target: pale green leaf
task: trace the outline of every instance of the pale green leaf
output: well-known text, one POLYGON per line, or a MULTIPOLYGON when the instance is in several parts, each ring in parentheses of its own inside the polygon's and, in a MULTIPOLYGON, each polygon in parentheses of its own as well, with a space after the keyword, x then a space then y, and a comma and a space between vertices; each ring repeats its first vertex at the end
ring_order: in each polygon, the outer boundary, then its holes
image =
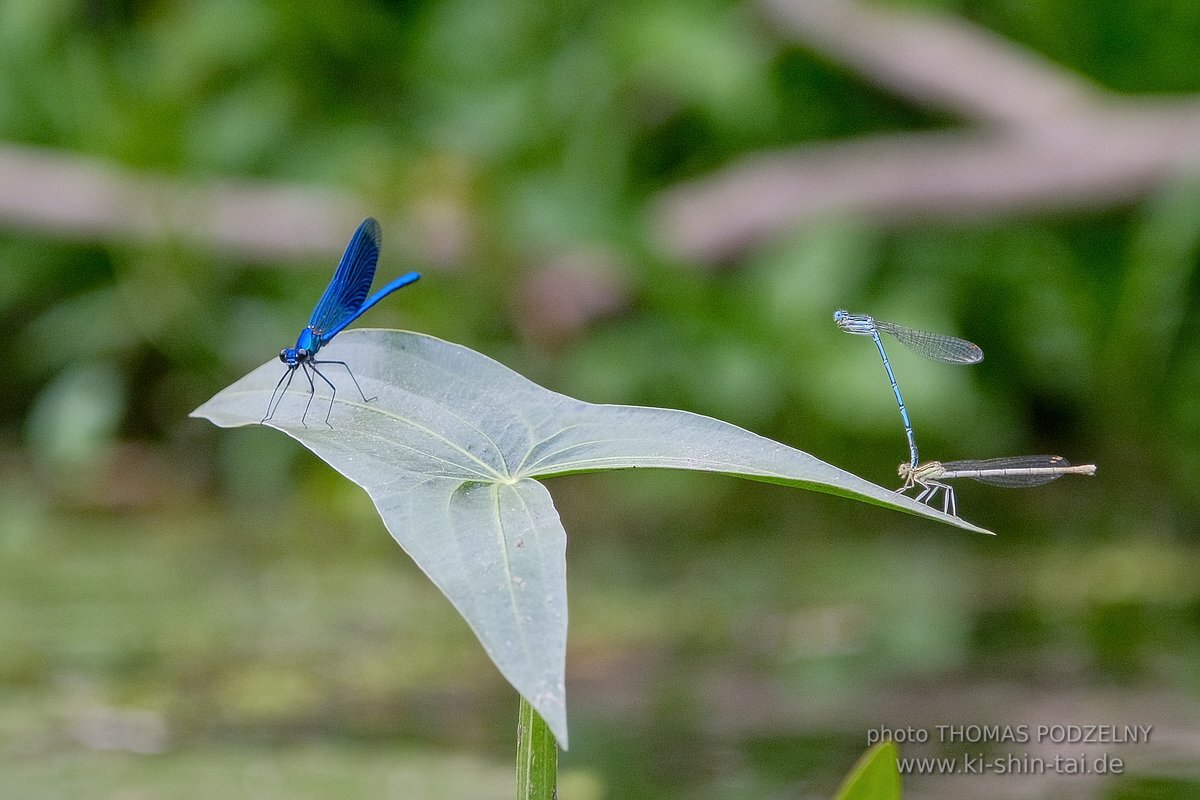
MULTIPOLYGON (((981 529, 854 476, 805 453, 712 418, 677 410, 585 403, 544 389, 495 361, 464 347, 416 333, 363 329, 344 332, 320 356, 349 363, 371 402, 364 403, 341 366, 327 363, 321 370, 339 387, 328 427, 324 422, 330 392, 319 379, 306 428, 300 423, 310 388, 300 372, 269 424, 290 435, 369 493, 392 535, 462 614, 502 673, 543 717, 560 743, 567 743, 564 678, 567 619, 564 532, 546 489, 535 478, 610 469, 663 468, 713 472, 836 494, 946 522, 977 532, 981 529)), ((231 385, 193 413, 224 427, 259 424, 284 366, 275 359, 231 385)))

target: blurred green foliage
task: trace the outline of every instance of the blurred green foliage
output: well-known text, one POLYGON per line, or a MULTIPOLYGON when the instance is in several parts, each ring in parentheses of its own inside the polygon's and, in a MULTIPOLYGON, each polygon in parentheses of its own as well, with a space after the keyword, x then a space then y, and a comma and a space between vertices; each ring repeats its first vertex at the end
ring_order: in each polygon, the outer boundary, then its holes
MULTIPOLYGON (((1004 700, 968 713, 1003 715, 1095 692, 1083 722, 1132 722, 1121 698, 1144 697, 1148 721, 1195 732, 1200 595, 1193 577, 1200 498, 1200 333, 1197 314, 1200 183, 1169 187, 1139 206, 1100 213, 881 229, 855 219, 830 220, 770 241, 716 274, 671 261, 649 244, 645 208, 655 192, 762 148, 954 124, 902 103, 825 58, 780 42, 751 6, 720 0, 625 2, 372 2, 15 0, 0 5, 0 140, 62 149, 187 178, 245 177, 336 186, 369 197, 384 218, 410 215, 412 228, 386 231, 381 276, 419 267, 427 280, 371 311, 370 325, 411 327, 473 346, 550 387, 587 400, 674 406, 725 418, 887 484, 906 447, 876 353, 831 324, 837 306, 970 337, 988 353, 980 367, 952 369, 892 353, 924 454, 948 458, 1051 452, 1100 464, 1098 475, 1021 493, 964 485, 959 509, 1002 535, 986 542, 839 500, 716 479, 645 474, 551 484, 572 541, 572 752, 562 762, 582 797, 764 797, 807 787, 831 796, 888 698, 917 724, 952 722, 931 696, 973 698, 975 687, 1003 687, 1004 700), (545 337, 529 325, 554 311, 530 301, 544 273, 584 253, 622 297, 608 313, 545 337), (418 247, 431 207, 456 220, 441 249, 418 247)), ((220 433, 184 415, 216 390, 292 341, 334 266, 249 263, 176 244, 76 243, 12 228, 0 234, 0 324, 7 333, 0 439, 6 455, 0 545, 0 794, 76 798, 79 784, 111 797, 132 786, 171 797, 203 775, 240 775, 226 796, 313 796, 478 796, 508 760, 514 702, 453 613, 395 549, 361 497, 267 432, 220 433), (443 751, 472 752, 479 779, 463 789, 404 789, 463 768, 443 751), (88 738, 86 721, 106 709, 150 711, 105 723, 118 733, 88 738), (330 766, 337 788, 294 778, 330 766)), ((1200 13, 1194 3, 1057 0, 1027 3, 920 2, 977 21, 1114 90, 1151 94, 1200 90, 1200 13)), ((1112 784, 1111 797, 1185 797, 1197 782, 1140 752, 1147 773, 1112 784)))

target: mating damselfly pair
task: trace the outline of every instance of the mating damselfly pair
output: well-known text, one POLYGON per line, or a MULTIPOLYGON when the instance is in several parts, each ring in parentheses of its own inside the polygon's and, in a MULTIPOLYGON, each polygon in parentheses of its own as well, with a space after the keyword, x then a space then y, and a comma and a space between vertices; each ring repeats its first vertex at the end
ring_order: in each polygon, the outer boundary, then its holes
POLYGON ((933 361, 949 364, 975 364, 983 359, 983 351, 974 343, 952 336, 920 330, 864 315, 839 310, 834 313, 834 321, 840 329, 848 333, 872 337, 880 355, 899 408, 910 454, 909 462, 900 464, 898 472, 904 483, 897 491, 902 493, 917 488, 916 500, 931 505, 940 490, 943 494, 943 512, 957 516, 956 502, 953 488, 942 481, 967 477, 991 485, 1009 487, 1026 487, 1040 485, 1068 474, 1094 475, 1095 465, 1072 465, 1060 456, 1023 456, 986 459, 920 463, 918 449, 908 412, 879 332, 886 332, 915 353, 933 361))

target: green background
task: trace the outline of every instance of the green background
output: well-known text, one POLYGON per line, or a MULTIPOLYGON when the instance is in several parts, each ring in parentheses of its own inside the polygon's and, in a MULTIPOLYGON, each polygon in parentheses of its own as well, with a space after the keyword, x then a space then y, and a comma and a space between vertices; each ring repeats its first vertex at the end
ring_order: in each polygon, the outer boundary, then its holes
MULTIPOLYGON (((1155 725, 1151 745, 1104 747, 1130 764, 1126 775, 1105 781, 1045 776, 1031 783, 1043 797, 1187 798, 1200 794, 1200 587, 1196 584, 1200 410, 1200 340, 1196 328, 1200 185, 1179 181, 1118 209, 885 226, 852 217, 823 220, 760 243, 714 271, 672 256, 654 243, 650 210, 659 192, 759 150, 959 124, 899 100, 819 53, 789 45, 753 7, 716 0, 613 2, 115 2, 17 1, 0 5, 0 137, 194 182, 231 178, 336 188, 361 198, 386 223, 380 280, 419 268, 426 277, 376 307, 362 324, 415 329, 474 347, 552 389, 590 401, 672 406, 726 419, 889 486, 906 451, 890 392, 870 341, 838 333, 830 316, 839 307, 970 337, 988 356, 971 369, 929 364, 895 346, 890 350, 924 455, 949 459, 1047 452, 1100 465, 1096 476, 1023 491, 961 485, 959 512, 1000 536, 982 537, 826 496, 708 476, 642 473, 560 479, 549 484, 569 535, 571 751, 562 757, 564 798, 740 798, 830 796, 877 726, 1058 723, 1155 725)), ((185 415, 220 388, 291 343, 330 276, 336 256, 287 261, 240 255, 174 239, 80 238, 8 222, 0 226, 0 327, 6 335, 0 415, 0 795, 18 797, 511 797, 516 699, 451 608, 390 540, 365 497, 285 438, 267 430, 223 432, 185 415)), ((1200 90, 1200 7, 1190 2, 987 2, 922 4, 973 21, 1117 92, 1149 95, 1200 90)), ((927 777, 909 781, 911 796, 961 797, 986 785, 927 777)), ((1011 777, 987 785, 991 797, 1019 796, 1027 785, 1011 777)), ((987 744, 987 752, 1034 752, 1033 747, 987 744)))

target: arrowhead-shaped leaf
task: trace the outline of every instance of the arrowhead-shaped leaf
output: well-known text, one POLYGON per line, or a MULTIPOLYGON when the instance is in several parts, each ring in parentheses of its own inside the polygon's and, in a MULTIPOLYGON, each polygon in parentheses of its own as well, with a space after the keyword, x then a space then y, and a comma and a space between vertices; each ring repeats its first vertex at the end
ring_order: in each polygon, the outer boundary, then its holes
MULTIPOLYGON (((302 376, 296 379, 269 424, 287 433, 368 492, 392 535, 462 614, 504 676, 538 710, 564 748, 567 742, 564 681, 567 616, 564 532, 547 490, 534 479, 581 472, 640 467, 706 471, 831 493, 939 520, 973 531, 987 532, 825 463, 805 453, 712 418, 677 410, 585 403, 542 388, 480 353, 432 337, 408 332, 359 329, 341 334, 321 355, 350 364, 370 402, 365 404, 339 365, 324 365, 323 372, 339 385, 328 427, 323 423, 330 393, 319 379, 307 427, 300 425, 309 387, 302 376)), ((230 386, 192 413, 224 427, 259 424, 284 366, 274 359, 230 386)))

